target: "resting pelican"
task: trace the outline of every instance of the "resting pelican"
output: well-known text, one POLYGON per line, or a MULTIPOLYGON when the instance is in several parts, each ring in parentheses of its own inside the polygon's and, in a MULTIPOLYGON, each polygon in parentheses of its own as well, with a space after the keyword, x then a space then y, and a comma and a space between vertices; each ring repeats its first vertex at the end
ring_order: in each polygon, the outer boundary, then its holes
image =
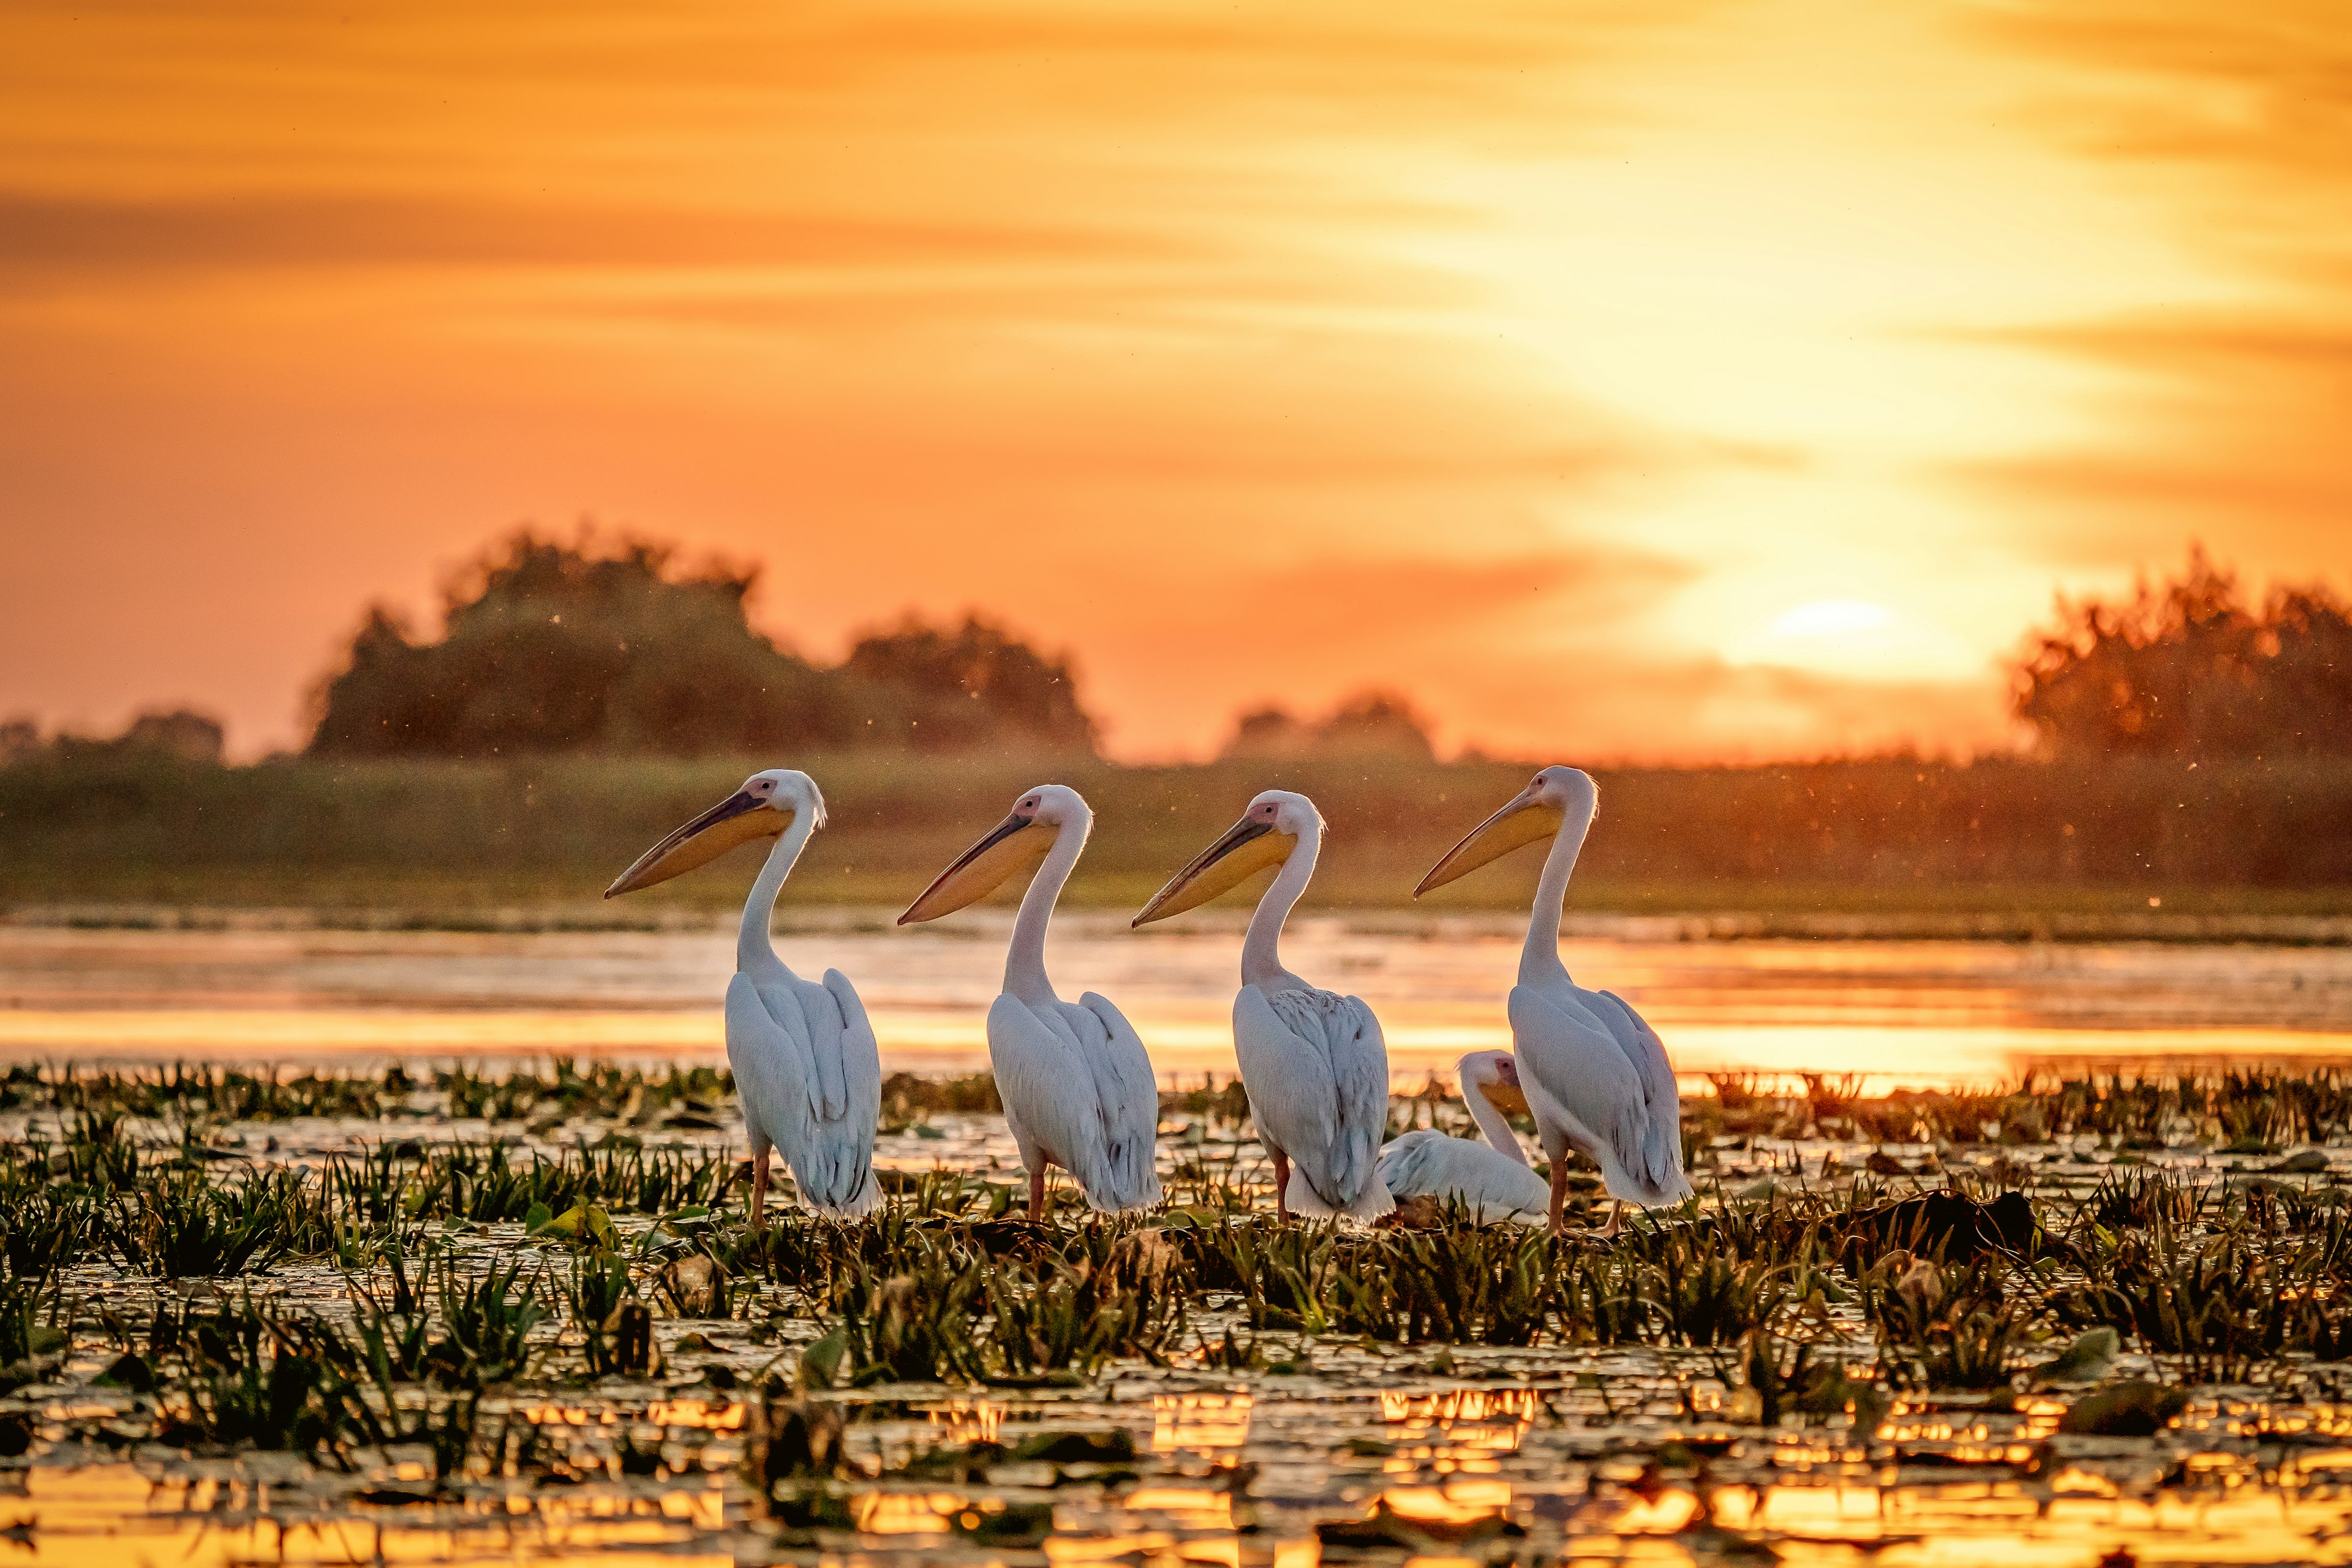
POLYGON ((1597 809, 1597 789, 1590 776, 1577 769, 1557 765, 1539 772, 1527 787, 1450 850, 1414 889, 1416 898, 1527 844, 1549 838, 1552 843, 1539 880, 1516 985, 1507 1000, 1518 1075, 1552 1167, 1548 1221, 1553 1235, 1561 1231, 1569 1147, 1597 1163, 1614 1205, 1603 1237, 1615 1235, 1626 1201, 1650 1206, 1677 1204, 1692 1194, 1682 1167, 1678 1091, 1672 1068, 1659 1037, 1629 1005, 1610 992, 1587 990, 1574 984, 1559 955, 1559 932, 1567 886, 1597 809))
POLYGON ((899 925, 938 918, 971 903, 1021 873, 1031 875, 1007 952, 1003 991, 990 1009, 987 1027, 992 1063, 1009 1126, 1029 1175, 1031 1216, 1042 1215, 1046 1166, 1057 1164, 1076 1177, 1091 1207, 1110 1212, 1150 1207, 1162 1197, 1154 1163, 1159 1105, 1154 1071, 1138 1034, 1110 1000, 1089 991, 1076 1005, 1058 998, 1045 972, 1043 943, 1054 907, 1088 838, 1093 815, 1080 795, 1066 786, 1046 784, 1024 795, 1010 814, 949 867, 898 920, 899 925))
POLYGON ((1260 899, 1244 945, 1234 1022, 1236 1053, 1254 1121, 1275 1166, 1278 1214, 1286 1219, 1294 1207, 1309 1215, 1341 1215, 1369 1222, 1394 1206, 1376 1171, 1376 1152, 1386 1121, 1388 1077, 1384 1041, 1378 1021, 1362 1000, 1314 987, 1282 966, 1277 950, 1281 929, 1313 875, 1325 825, 1310 800, 1296 793, 1270 790, 1255 797, 1240 821, 1175 876, 1132 921, 1136 927, 1198 907, 1269 866, 1282 868, 1260 899))
POLYGON ((776 839, 745 903, 739 936, 737 971, 727 988, 725 1010, 727 1046, 754 1162, 751 1224, 761 1224, 772 1149, 782 1149, 804 1201, 827 1217, 852 1218, 869 1213, 881 1200, 871 1165, 882 1082, 876 1037, 856 990, 838 970, 827 970, 821 984, 796 976, 775 953, 769 929, 776 897, 810 837, 825 821, 824 800, 814 780, 797 771, 776 769, 752 774, 739 791, 656 843, 606 889, 607 898, 649 887, 706 864, 734 847, 763 837, 776 839))
POLYGON ((1477 1223, 1505 1219, 1529 1225, 1545 1223, 1549 1198, 1546 1183, 1535 1174, 1506 1115, 1509 1111, 1527 1114, 1529 1107, 1520 1087, 1515 1061, 1508 1051, 1494 1050, 1465 1054, 1457 1066, 1465 1101, 1489 1142, 1481 1143, 1429 1128, 1405 1132, 1380 1150, 1379 1174, 1394 1198, 1426 1196, 1443 1203, 1460 1201, 1477 1223))

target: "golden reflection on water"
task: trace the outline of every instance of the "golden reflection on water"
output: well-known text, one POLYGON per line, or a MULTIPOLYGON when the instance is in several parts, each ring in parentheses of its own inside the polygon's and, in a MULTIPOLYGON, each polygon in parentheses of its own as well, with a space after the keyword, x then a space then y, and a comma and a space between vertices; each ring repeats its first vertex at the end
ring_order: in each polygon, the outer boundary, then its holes
POLYGON ((929 1412, 928 1419, 934 1430, 934 1441, 943 1446, 998 1441, 1004 1412, 1003 1406, 993 1401, 950 1399, 940 1402, 929 1412))
POLYGON ((1153 1395, 1154 1427, 1153 1450, 1162 1454, 1192 1452, 1209 1457, 1244 1447, 1249 1439, 1253 1400, 1247 1393, 1153 1395))
MULTIPOLYGON (((2134 1496, 2077 1464, 2032 1490, 2006 1476, 1898 1486, 1853 1479, 1811 1484, 1595 1488, 1566 1518, 1559 1561, 1677 1564, 1724 1560, 1713 1531, 1771 1531, 1778 1562, 1802 1567, 1865 1561, 1889 1568, 1956 1568, 1991 1562, 2084 1568, 2126 1541, 2141 1564, 2347 1562, 2346 1506, 2333 1495, 2304 1505, 2294 1489, 2299 1477, 2330 1486, 2352 1462, 2348 1447, 2305 1450, 2282 1464, 2277 1491, 2245 1456, 2196 1455, 2189 1486, 2134 1496)), ((127 1463, 73 1468, 41 1465, 19 1473, 21 1489, 0 1500, 0 1523, 27 1568, 244 1568, 267 1563, 329 1568, 433 1563, 458 1568, 593 1554, 603 1568, 724 1568, 732 1553, 683 1550, 728 1526, 718 1482, 670 1489, 658 1498, 511 1497, 475 1524, 427 1525, 360 1518, 288 1521, 251 1513, 301 1498, 300 1488, 204 1479, 152 1480, 127 1463)), ((1124 1562, 1253 1568, 1311 1568, 1325 1557, 1314 1537, 1238 1534, 1233 1493, 1220 1487, 1150 1479, 1108 1504, 1128 1527, 1057 1532, 1041 1549, 1053 1565, 1124 1562)), ((1485 1531, 1526 1513, 1527 1497, 1500 1476, 1386 1486, 1361 1509, 1463 1544, 1405 1556, 1407 1563, 1486 1563, 1485 1531)), ((848 1499, 852 1523, 877 1544, 925 1552, 1007 1505, 971 1489, 861 1488, 848 1499)), ((1401 1406, 1398 1421, 1440 1423, 1444 1395, 1401 1406)))
MULTIPOLYGON (((718 999, 732 960, 732 940, 717 931, 493 933, 224 931, 73 931, 0 925, 0 1056, 231 1061, 612 1054, 715 1059, 723 1046, 718 999)), ((1626 994, 1658 1026, 1685 1072, 1811 1070, 1872 1075, 1886 1084, 1994 1080, 2041 1058, 2134 1061, 2164 1055, 2292 1058, 2352 1056, 2352 950, 2179 944, 1583 939, 1562 950, 1580 981, 1626 994)), ((1507 922, 1492 927, 1390 916, 1375 921, 1303 921, 1286 953, 1300 972, 1363 995, 1381 1016, 1397 1079, 1412 1083, 1465 1052, 1508 1044, 1503 1008, 1517 952, 1507 922)), ((984 1016, 1001 981, 1002 949, 993 933, 872 932, 856 926, 782 936, 786 959, 815 970, 837 963, 858 983, 890 1068, 933 1073, 985 1067, 984 1016)), ((1155 943, 1078 916, 1055 927, 1055 973, 1114 996, 1137 1025, 1164 1075, 1232 1070, 1229 1016, 1238 937, 1214 931, 1155 943)))
POLYGON ((949 1518, 963 1510, 971 1500, 966 1494, 955 1492, 903 1492, 874 1490, 861 1493, 851 1500, 850 1517, 860 1533, 888 1535, 917 1533, 946 1533, 950 1531, 949 1518))
POLYGON ((642 1516, 573 1521, 571 1500, 537 1498, 514 1524, 417 1529, 364 1519, 325 1519, 290 1522, 267 1516, 236 1517, 300 1493, 299 1487, 225 1486, 212 1479, 152 1479, 127 1463, 73 1468, 44 1465, 21 1471, 22 1490, 0 1500, 0 1529, 21 1527, 7 1560, 37 1568, 233 1568, 259 1563, 339 1565, 423 1563, 465 1568, 593 1551, 604 1568, 732 1568, 730 1554, 680 1552, 698 1532, 718 1530, 723 1519, 722 1493, 680 1490, 640 1506, 642 1516))

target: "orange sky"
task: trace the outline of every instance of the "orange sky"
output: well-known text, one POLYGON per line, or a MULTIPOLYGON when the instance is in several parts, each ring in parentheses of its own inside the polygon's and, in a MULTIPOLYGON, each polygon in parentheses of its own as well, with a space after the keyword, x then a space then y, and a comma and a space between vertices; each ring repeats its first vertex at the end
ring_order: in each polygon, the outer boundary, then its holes
POLYGON ((1047 3, 291 4, 15 2, 0 26, 0 711, 103 727, 159 699, 222 711, 242 753, 297 741, 304 693, 373 595, 422 608, 447 567, 514 521, 594 516, 766 563, 761 623, 814 656, 898 609, 982 606, 1077 656, 1119 753, 1198 753, 1253 700, 1318 705, 1366 683, 1401 687, 1440 718, 1448 741, 1568 759, 1783 755, 1911 742, 1976 748, 2005 737, 1996 666, 2058 588, 2115 589, 2200 536, 2258 577, 2352 574, 2352 28, 2340 0, 1857 5, 1843 0, 1631 0, 1406 6, 1047 3))

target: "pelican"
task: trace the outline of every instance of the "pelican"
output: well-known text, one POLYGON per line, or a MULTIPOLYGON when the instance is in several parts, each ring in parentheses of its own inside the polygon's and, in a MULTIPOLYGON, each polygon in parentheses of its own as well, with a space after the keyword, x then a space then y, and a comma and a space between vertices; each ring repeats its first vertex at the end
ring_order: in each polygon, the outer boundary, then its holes
POLYGON ((725 999, 726 1041, 754 1162, 751 1224, 761 1224, 772 1150, 781 1149, 806 1204, 830 1218, 865 1215, 882 1201, 871 1162, 878 1118, 881 1076, 875 1034, 852 984, 837 970, 827 970, 821 984, 794 975, 774 951, 769 927, 779 891, 812 834, 825 822, 824 800, 814 780, 797 771, 776 769, 752 774, 734 795, 684 825, 646 852, 605 890, 606 899, 650 887, 711 861, 729 849, 766 837, 776 839, 743 907, 735 973, 725 999))
POLYGON ((1548 1213, 1550 1232, 1560 1233, 1567 1169, 1564 1154, 1572 1147, 1598 1163, 1614 1205, 1602 1237, 1615 1235, 1625 1202, 1653 1206, 1678 1204, 1693 1192, 1682 1168, 1678 1089, 1662 1042, 1633 1009, 1612 993, 1577 987, 1559 956, 1559 931, 1569 880, 1597 810, 1597 787, 1586 773, 1555 765, 1538 773, 1528 785, 1451 849, 1415 888, 1416 898, 1528 843, 1551 840, 1537 892, 1517 982, 1507 999, 1517 1073, 1552 1168, 1548 1213))
POLYGON ((1159 1106, 1154 1071, 1138 1033, 1110 1000, 1089 991, 1075 1005, 1058 997, 1045 972, 1043 943, 1054 907, 1088 838, 1093 815, 1077 791, 1047 784, 1023 795, 1009 815, 950 865, 898 920, 900 925, 934 919, 967 906, 1021 873, 1030 876, 1007 953, 1003 990, 987 1015, 990 1055, 1005 1115, 1029 1176, 1031 1217, 1042 1215, 1046 1168, 1057 1164, 1077 1179, 1091 1207, 1104 1212, 1148 1208, 1162 1198, 1154 1162, 1159 1106))
POLYGON ((1378 1173, 1394 1199, 1426 1196, 1443 1203, 1460 1201, 1477 1223, 1506 1219, 1529 1225, 1545 1223, 1549 1201, 1547 1184, 1533 1173, 1506 1113, 1528 1114, 1528 1104, 1520 1087, 1516 1064, 1509 1051, 1472 1052, 1459 1059, 1458 1071, 1465 1101, 1489 1142, 1484 1143, 1430 1129, 1407 1131, 1381 1149, 1378 1173))
POLYGON ((1325 826, 1311 800, 1296 793, 1270 790, 1255 797, 1240 821, 1175 876, 1132 921, 1136 927, 1198 907, 1268 867, 1280 867, 1257 905, 1244 945, 1234 1022, 1236 1053, 1254 1121, 1274 1163, 1278 1213, 1373 1220, 1394 1207, 1376 1169, 1376 1152, 1387 1117, 1388 1077, 1384 1041, 1378 1021, 1362 1000, 1314 987, 1282 965, 1276 950, 1284 922, 1312 878, 1325 826))

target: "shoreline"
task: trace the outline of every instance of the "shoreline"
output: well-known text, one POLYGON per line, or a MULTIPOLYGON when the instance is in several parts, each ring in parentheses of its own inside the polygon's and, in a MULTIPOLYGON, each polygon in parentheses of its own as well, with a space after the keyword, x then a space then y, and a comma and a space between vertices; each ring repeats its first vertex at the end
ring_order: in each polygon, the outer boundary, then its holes
MULTIPOLYGON (((1735 909, 1640 913, 1569 910, 1560 926, 1565 939, 1639 942, 1971 942, 2010 943, 2141 943, 2307 947, 2352 947, 2352 914, 2141 910, 1767 910, 1735 909)), ((31 903, 0 911, 0 929, 184 931, 423 931, 505 933, 727 932, 736 928, 738 914, 695 908, 562 902, 481 907, 419 906, 190 905, 96 901, 31 903)), ((1515 912, 1368 908, 1301 913, 1297 923, 1318 921, 1347 930, 1404 936, 1518 935, 1526 918, 1515 912)), ((790 905, 779 910, 773 929, 781 933, 882 930, 893 925, 896 911, 879 905, 790 905)), ((1193 935, 1244 928, 1246 911, 1205 911, 1191 924, 1193 935)), ((1011 911, 982 910, 966 930, 973 941, 1000 940, 1011 911)), ((1073 926, 1126 927, 1125 918, 1109 911, 1075 907, 1058 917, 1073 926)))

